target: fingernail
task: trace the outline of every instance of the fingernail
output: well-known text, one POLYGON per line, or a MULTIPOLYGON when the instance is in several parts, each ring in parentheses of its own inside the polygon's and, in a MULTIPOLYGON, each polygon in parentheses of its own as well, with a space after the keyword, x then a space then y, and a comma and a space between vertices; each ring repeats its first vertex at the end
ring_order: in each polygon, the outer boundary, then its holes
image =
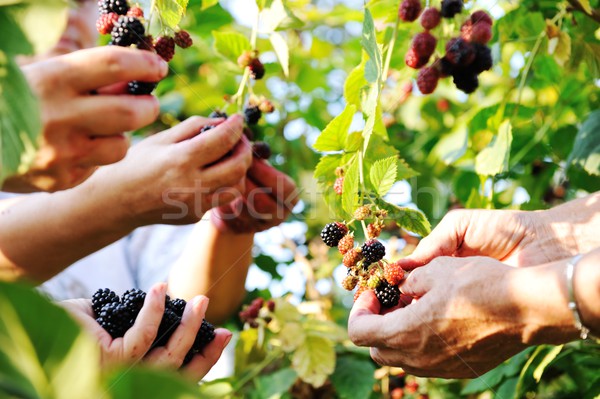
POLYGON ((229 333, 228 337, 225 339, 223 347, 224 348, 228 345, 232 338, 232 333, 229 333))
POLYGON ((193 308, 198 310, 199 312, 204 313, 206 312, 209 303, 209 299, 207 297, 200 295, 196 296, 192 299, 193 304, 193 308))

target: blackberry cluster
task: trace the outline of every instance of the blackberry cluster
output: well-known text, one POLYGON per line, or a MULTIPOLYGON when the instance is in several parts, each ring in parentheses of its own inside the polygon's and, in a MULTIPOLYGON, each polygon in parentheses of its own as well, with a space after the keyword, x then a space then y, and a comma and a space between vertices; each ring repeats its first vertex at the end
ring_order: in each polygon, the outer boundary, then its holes
POLYGON ((252 148, 252 150, 253 156, 259 159, 263 159, 265 160, 270 158, 272 154, 272 152, 270 146, 265 142, 254 142, 252 148))
POLYGON ((484 71, 491 69, 492 65, 491 52, 487 44, 491 39, 493 20, 485 11, 474 11, 462 25, 460 31, 460 36, 450 39, 445 45, 445 53, 443 57, 435 57, 434 61, 429 65, 430 60, 434 55, 437 43, 436 38, 430 31, 438 27, 442 18, 452 19, 461 14, 464 7, 463 0, 443 0, 440 8, 430 7, 421 13, 421 5, 420 0, 403 0, 400 6, 399 15, 402 20, 411 22, 417 19, 421 15, 420 22, 425 31, 415 35, 409 49, 405 55, 405 64, 411 68, 420 70, 416 79, 417 86, 422 94, 432 94, 437 87, 439 79, 451 76, 456 87, 466 93, 472 93, 479 86, 478 75, 484 71))
POLYGON ((275 303, 271 298, 265 302, 263 298, 259 297, 251 301, 250 305, 245 306, 239 313, 240 320, 253 328, 257 328, 261 323, 268 324, 272 319, 272 315, 275 310, 275 303))
POLYGON ((145 33, 145 29, 141 21, 135 17, 121 16, 114 24, 111 34, 111 40, 110 44, 123 47, 127 47, 138 44, 143 40, 145 33))
MULTIPOLYGON (((92 307, 97 322, 114 338, 123 337, 128 330, 134 325, 135 321, 143 306, 146 296, 144 291, 137 289, 131 289, 127 291, 120 297, 112 290, 106 288, 97 290, 92 297, 92 307)), ((165 299, 165 310, 154 341, 152 348, 166 345, 175 329, 179 326, 187 302, 182 299, 172 299, 167 295, 165 299)), ((194 356, 202 351, 215 337, 214 326, 204 319, 202 325, 196 335, 194 343, 186 355, 183 365, 187 364, 194 356)))
POLYGON ((338 222, 334 222, 326 225, 320 234, 322 239, 327 246, 332 247, 337 246, 340 241, 348 232, 348 228, 345 224, 338 222))
POLYGON ((146 95, 151 94, 153 90, 157 87, 158 83, 156 82, 149 82, 133 81, 129 81, 128 84, 128 93, 134 95, 146 95))

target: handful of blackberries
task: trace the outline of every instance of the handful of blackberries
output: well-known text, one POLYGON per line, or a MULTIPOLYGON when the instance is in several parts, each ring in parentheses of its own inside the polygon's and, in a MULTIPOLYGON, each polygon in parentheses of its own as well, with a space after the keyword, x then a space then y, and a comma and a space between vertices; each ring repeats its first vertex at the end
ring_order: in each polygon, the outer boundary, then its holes
POLYGON ((440 78, 452 76, 453 81, 457 88, 466 93, 473 93, 479 85, 478 75, 492 67, 492 60, 491 51, 487 44, 492 37, 492 29, 493 21, 489 14, 481 10, 473 12, 467 19, 460 18, 463 10, 463 0, 443 0, 440 8, 428 7, 422 12, 421 0, 403 0, 399 9, 399 18, 404 21, 411 22, 416 20, 420 16, 420 21, 424 31, 415 35, 412 41, 411 46, 405 56, 405 62, 409 67, 420 70, 417 77, 417 85, 421 93, 429 94, 435 91, 440 78), (460 34, 447 40, 445 44, 445 54, 441 57, 437 56, 433 57, 433 62, 427 66, 435 52, 438 40, 431 32, 440 25, 441 19, 463 19, 460 34))
MULTIPOLYGON (((146 293, 139 289, 131 289, 127 291, 120 297, 112 290, 105 288, 96 291, 92 298, 92 308, 97 322, 114 338, 123 337, 128 330, 133 326, 146 298, 146 293)), ((153 343, 152 348, 166 345, 172 334, 179 325, 187 302, 182 299, 172 299, 167 295, 165 299, 165 310, 155 339, 153 343)), ((213 325, 204 319, 194 341, 184 360, 183 365, 188 364, 196 354, 200 353, 215 337, 215 329, 213 325)))

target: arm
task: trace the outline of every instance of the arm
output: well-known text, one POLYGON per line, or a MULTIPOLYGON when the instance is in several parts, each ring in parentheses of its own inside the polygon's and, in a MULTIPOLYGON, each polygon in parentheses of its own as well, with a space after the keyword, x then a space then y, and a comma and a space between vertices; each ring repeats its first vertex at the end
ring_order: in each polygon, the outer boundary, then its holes
POLYGON ((251 162, 251 154, 248 144, 242 138, 242 122, 240 117, 232 117, 213 130, 197 135, 204 125, 218 121, 202 118, 191 118, 169 130, 153 136, 133 147, 123 161, 102 168, 84 183, 70 190, 51 194, 37 194, 22 198, 0 212, 0 278, 17 278, 22 276, 41 281, 49 278, 74 262, 124 236, 137 227, 152 224, 188 224, 197 222, 208 209, 226 204, 238 196, 246 172, 251 162), (218 160, 233 148, 233 154, 226 159, 218 160))
MULTIPOLYGON (((372 346, 371 355, 378 363, 403 367, 407 372, 415 375, 451 378, 475 377, 489 370, 530 345, 565 343, 578 338, 573 316, 568 307, 568 291, 565 273, 565 265, 569 259, 527 268, 514 268, 489 258, 480 257, 458 258, 440 257, 429 264, 413 271, 401 287, 403 293, 420 298, 406 307, 381 315, 378 301, 370 290, 363 294, 354 305, 349 320, 349 334, 354 343, 363 346, 372 346)), ((584 323, 596 333, 600 332, 600 311, 596 308, 600 295, 600 248, 585 256, 576 268, 575 293, 584 323)))
POLYGON ((211 211, 207 218, 196 226, 185 252, 173 266, 169 279, 170 290, 176 297, 187 298, 200 294, 210 296, 212 305, 208 314, 209 320, 218 323, 227 319, 241 304, 245 296, 245 282, 247 273, 252 260, 252 250, 254 233, 268 229, 283 222, 291 212, 298 200, 298 193, 295 185, 289 177, 273 168, 266 162, 254 160, 247 176, 244 194, 226 206, 217 208, 211 211))
POLYGON ((439 256, 488 256, 513 266, 527 266, 550 262, 589 251, 594 248, 600 246, 600 236, 596 233, 600 227, 600 192, 580 199, 574 200, 552 209, 544 211, 474 210, 459 210, 448 213, 429 236, 425 237, 410 256, 399 261, 403 268, 410 269, 424 265, 439 256))

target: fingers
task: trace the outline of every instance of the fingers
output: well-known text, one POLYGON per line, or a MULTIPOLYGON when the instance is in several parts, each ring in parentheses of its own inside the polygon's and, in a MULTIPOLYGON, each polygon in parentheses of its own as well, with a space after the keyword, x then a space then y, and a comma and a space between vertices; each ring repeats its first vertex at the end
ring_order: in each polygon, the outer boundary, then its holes
POLYGON ((208 187, 228 187, 236 183, 245 178, 248 169, 252 161, 252 155, 251 148, 245 136, 238 143, 233 150, 232 154, 226 157, 221 161, 202 170, 201 177, 203 186, 208 187))
POLYGON ((442 220, 438 225, 427 237, 423 238, 413 253, 409 256, 398 261, 401 267, 406 270, 411 270, 429 263, 438 256, 451 256, 459 249, 463 242, 464 232, 468 223, 464 222, 468 215, 466 211, 450 211, 442 220))
POLYGON ((203 296, 197 296, 187 303, 181 322, 172 335, 165 347, 160 347, 155 349, 146 356, 146 361, 159 366, 175 368, 179 368, 183 362, 187 353, 192 346, 202 323, 209 301, 207 297, 203 296))
POLYGON ((242 136, 243 122, 241 115, 236 114, 231 117, 213 129, 207 131, 192 138, 184 144, 188 147, 190 159, 197 159, 199 162, 199 166, 209 165, 219 160, 238 144, 242 136))
POLYGON ((78 116, 75 122, 77 127, 87 132, 90 132, 95 135, 108 135, 117 134, 138 129, 147 125, 155 121, 159 114, 159 102, 154 96, 106 95, 99 95, 82 98, 76 102, 75 113, 78 116))
POLYGON ((152 287, 148 292, 145 299, 144 304, 132 328, 127 331, 123 339, 123 354, 125 357, 124 361, 130 361, 140 359, 147 353, 155 339, 163 316, 165 304, 165 298, 167 287, 166 283, 159 283, 152 287))
POLYGON ((224 349, 230 341, 233 334, 226 329, 220 328, 215 330, 215 338, 209 345, 204 348, 203 352, 195 356, 190 363, 183 368, 184 374, 195 381, 202 379, 211 369, 221 356, 224 349))
POLYGON ((380 332, 383 331, 384 317, 378 314, 381 308, 378 300, 372 290, 367 290, 356 300, 350 313, 348 324, 348 330, 350 338, 355 345, 364 346, 378 346, 383 344, 383 340, 379 336, 380 332))
POLYGON ((142 51, 114 46, 105 46, 78 51, 54 59, 48 62, 54 73, 64 79, 65 85, 71 87, 79 92, 84 93, 116 83, 134 80, 153 82, 159 81, 168 74, 168 64, 157 55, 148 51, 142 51))
POLYGON ((165 143, 177 143, 184 142, 180 145, 189 150, 190 148, 188 141, 189 140, 199 135, 202 128, 211 125, 215 126, 224 122, 224 118, 206 118, 198 116, 194 116, 185 120, 174 127, 166 131, 155 135, 158 137, 165 143))
POLYGON ((297 188, 294 182, 290 177, 274 168, 265 161, 255 159, 252 163, 247 176, 259 186, 273 188, 276 196, 284 198, 293 193, 297 188))

